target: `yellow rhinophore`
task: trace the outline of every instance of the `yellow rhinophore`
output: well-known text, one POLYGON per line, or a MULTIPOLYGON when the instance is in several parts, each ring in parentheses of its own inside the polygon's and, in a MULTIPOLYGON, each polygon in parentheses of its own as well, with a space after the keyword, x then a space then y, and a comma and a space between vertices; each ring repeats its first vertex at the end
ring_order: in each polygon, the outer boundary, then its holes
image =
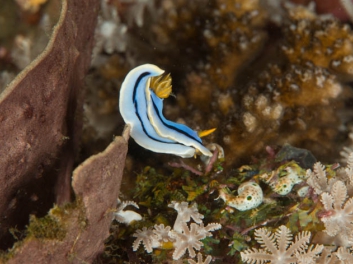
POLYGON ((171 78, 170 74, 166 75, 162 75, 149 78, 151 79, 150 83, 150 87, 158 97, 164 99, 168 97, 172 92, 171 78))

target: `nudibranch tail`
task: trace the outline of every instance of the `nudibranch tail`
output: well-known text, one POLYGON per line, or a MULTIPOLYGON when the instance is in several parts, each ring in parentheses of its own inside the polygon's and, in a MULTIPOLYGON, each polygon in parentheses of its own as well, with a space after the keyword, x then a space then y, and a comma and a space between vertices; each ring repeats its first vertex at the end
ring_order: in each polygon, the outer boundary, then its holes
POLYGON ((215 131, 217 129, 215 128, 212 129, 200 131, 197 132, 199 137, 201 138, 209 135, 215 131))
MULTIPOLYGON (((131 136, 137 143, 145 148, 155 152, 172 154, 184 157, 194 157, 196 150, 200 151, 203 155, 212 156, 212 153, 203 144, 198 133, 185 125, 173 122, 166 119, 163 114, 163 98, 167 98, 171 93, 171 75, 161 76, 165 72, 153 64, 146 64, 135 68, 129 72, 124 81, 120 90, 119 107, 120 112, 125 122, 131 126, 131 136)), ((201 132, 202 136, 212 133, 215 129, 201 132)))

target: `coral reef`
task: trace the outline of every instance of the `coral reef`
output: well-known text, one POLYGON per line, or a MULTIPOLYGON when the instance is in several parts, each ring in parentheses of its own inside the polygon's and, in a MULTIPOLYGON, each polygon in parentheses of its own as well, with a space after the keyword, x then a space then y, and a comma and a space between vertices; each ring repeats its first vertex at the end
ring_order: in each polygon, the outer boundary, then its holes
POLYGON ((0 50, 0 89, 4 91, 0 97, 3 148, 0 160, 3 170, 0 189, 1 241, 3 249, 10 248, 15 240, 19 241, 8 254, 2 252, 1 260, 17 261, 30 255, 45 262, 51 257, 58 261, 112 263, 167 263, 173 261, 195 263, 241 263, 241 252, 247 262, 255 262, 257 251, 263 255, 257 262, 278 262, 276 255, 298 263, 348 263, 352 261, 351 204, 353 193, 353 158, 351 150, 353 52, 351 24, 345 23, 350 6, 332 1, 316 1, 317 5, 299 6, 288 1, 202 0, 103 0, 69 3, 68 11, 63 10, 59 23, 52 29, 55 18, 52 9, 60 10, 58 0, 5 1, 0 20, 0 50), (151 153, 130 141, 124 172, 123 192, 118 196, 120 181, 127 145, 125 141, 112 143, 96 167, 91 160, 81 163, 87 158, 105 149, 114 137, 123 130, 124 124, 117 107, 120 86, 129 70, 146 63, 154 63, 172 75, 173 95, 164 102, 163 115, 196 131, 206 128, 218 129, 204 141, 213 156, 184 160, 162 154, 151 153), (71 173, 74 167, 82 163, 75 172, 73 183, 74 193, 70 189, 71 173), (102 253, 103 241, 111 221, 110 233, 102 253), (334 10, 337 5, 346 6, 346 14, 334 10), (35 59, 50 39, 49 45, 39 58, 35 59), (343 158, 342 168, 338 163, 340 150, 343 158), (18 16, 8 15, 11 7, 18 16), (41 246, 43 241, 56 249, 41 246), (299 234, 293 242, 292 234, 299 234), (45 254, 50 249, 56 254, 45 254), (92 241, 85 246, 84 240, 92 241), (76 177, 81 169, 81 177, 76 177))
MULTIPOLYGON (((279 22, 273 25, 268 17, 267 13, 272 11, 265 8, 257 1, 212 1, 201 10, 197 7, 203 2, 167 1, 155 2, 153 9, 145 8, 143 22, 138 25, 129 23, 129 12, 133 12, 126 5, 121 9, 112 3, 111 7, 117 8, 120 19, 115 25, 127 26, 125 42, 119 41, 126 49, 115 54, 122 61, 123 65, 115 65, 121 69, 130 68, 148 61, 172 72, 174 92, 177 98, 165 102, 165 115, 172 120, 188 124, 197 131, 201 126, 219 128, 206 141, 220 144, 228 155, 226 166, 239 165, 248 161, 248 157, 260 153, 267 145, 282 145, 286 143, 309 149, 321 160, 326 161, 337 144, 337 139, 342 139, 344 131, 340 132, 335 128, 340 125, 339 112, 344 106, 344 97, 352 95, 343 82, 351 79, 350 68, 352 51, 349 40, 352 36, 351 29, 333 18, 321 17, 305 7, 292 5, 283 5, 279 22), (120 15, 123 10, 126 15, 120 15)), ((122 125, 118 119, 113 127, 109 122, 110 130, 122 125)), ((119 84, 121 78, 120 73, 115 74, 119 84)), ((105 117, 116 113, 111 110, 105 117)), ((100 72, 101 66, 94 66, 100 72)), ((90 125, 96 126, 94 120, 90 125)), ((148 164, 154 165, 151 159, 148 164)), ((100 123, 95 127, 103 127, 100 123)), ((165 156, 158 156, 163 160, 165 156)))
MULTIPOLYGON (((338 124, 338 120, 336 116, 336 111, 331 108, 325 107, 325 105, 331 105, 330 101, 338 96, 342 90, 342 85, 336 80, 334 75, 307 62, 306 66, 292 65, 289 69, 285 70, 281 69, 278 65, 271 65, 268 70, 261 73, 258 78, 257 84, 250 85, 242 97, 242 103, 244 112, 241 120, 245 129, 242 133, 242 137, 232 134, 223 139, 227 145, 233 149, 229 150, 234 152, 244 138, 249 146, 255 146, 255 151, 265 148, 265 144, 280 144, 289 143, 299 146, 309 144, 311 149, 314 153, 318 153, 320 148, 321 155, 330 152, 330 147, 323 144, 328 137, 332 139, 337 135, 335 128, 338 124), (298 131, 297 137, 292 131, 298 131), (235 140, 239 144, 232 144, 235 140), (281 135, 279 139, 277 133, 281 135), (322 125, 323 129, 319 129, 322 125), (302 133, 306 134, 302 137, 302 133), (261 137, 261 141, 257 140, 261 137)), ((247 148, 241 150, 246 152, 247 148)))
POLYGON ((207 176, 194 174, 192 169, 187 166, 176 167, 171 175, 165 177, 148 167, 138 176, 131 193, 125 192, 124 194, 135 198, 140 207, 138 212, 143 216, 143 220, 131 224, 127 229, 113 222, 113 232, 107 241, 105 254, 101 256, 101 260, 141 258, 152 263, 157 263, 173 259, 183 259, 187 250, 191 258, 196 258, 197 251, 221 263, 280 263, 284 262, 299 263, 344 263, 353 256, 351 249, 351 226, 353 222, 351 210, 353 154, 349 155, 347 167, 342 168, 337 164, 324 166, 319 162, 313 163, 314 159, 310 153, 287 145, 279 150, 268 149, 268 157, 250 166, 243 166, 237 170, 217 169, 223 166, 220 161, 214 163, 212 172, 207 176), (232 199, 238 199, 242 194, 239 190, 251 186, 262 192, 262 201, 255 206, 244 208, 231 205, 232 199), (126 240, 133 246, 133 252, 127 256, 122 252, 127 251, 126 240), (178 212, 176 219, 167 208, 174 208, 178 212), (142 243, 148 256, 138 246, 142 243), (305 169, 298 164, 305 164, 311 169, 305 169), (210 231, 219 229, 211 238, 210 231), (253 244, 252 235, 260 245, 253 244), (263 180, 264 175, 272 175, 267 180, 263 180), (231 193, 238 188, 238 196, 231 193), (298 233, 296 237, 292 240, 292 233, 298 233), (271 234, 270 228, 278 230, 271 234), (219 220, 221 225, 212 223, 219 220), (286 188, 279 190, 273 186, 286 188), (333 248, 323 247, 330 244, 333 248), (133 243, 131 237, 137 238, 133 243), (174 228, 171 224, 174 218, 174 228), (190 205, 187 201, 194 202, 190 205), (195 221, 189 225, 189 221, 195 221))
POLYGON ((309 61, 315 65, 322 68, 329 69, 333 72, 351 79, 353 72, 353 48, 351 44, 352 40, 352 33, 350 27, 347 25, 342 26, 337 20, 330 18, 318 17, 313 13, 309 12, 303 8, 293 8, 288 11, 290 24, 284 31, 284 44, 282 48, 286 57, 291 63, 304 65, 309 61))
MULTIPOLYGON (((122 118, 116 118, 117 99, 112 95, 117 93, 126 71, 145 62, 156 64, 172 74, 175 97, 165 101, 164 114, 168 119, 189 125, 194 131, 204 127, 217 127, 216 132, 204 141, 220 144, 228 156, 226 166, 235 166, 250 162, 248 157, 261 153, 266 146, 282 145, 286 143, 311 150, 320 160, 328 161, 332 150, 338 152, 348 129, 336 130, 341 121, 339 117, 346 99, 352 95, 343 82, 352 79, 349 71, 352 52, 349 41, 352 37, 351 29, 332 17, 316 15, 313 9, 284 3, 275 9, 279 17, 274 24, 267 14, 275 12, 258 1, 235 1, 218 0, 210 1, 202 10, 203 1, 188 2, 183 0, 173 1, 156 1, 102 1, 101 23, 97 28, 97 42, 91 74, 88 78, 88 94, 85 105, 85 122, 82 152, 86 155, 100 150, 100 145, 91 142, 107 144, 114 133, 123 127, 122 118), (116 28, 115 33, 120 35, 106 35, 102 27, 104 23, 110 23, 110 27, 116 28), (105 50, 103 43, 119 43, 116 47, 105 50)), ((132 149, 139 149, 138 153, 130 151, 132 167, 150 165, 154 166, 156 162, 148 153, 132 144, 132 149), (138 162, 146 158, 146 164, 138 162)), ((171 159, 162 155, 157 155, 160 165, 171 159)), ((351 120, 350 116, 343 121, 351 120)))

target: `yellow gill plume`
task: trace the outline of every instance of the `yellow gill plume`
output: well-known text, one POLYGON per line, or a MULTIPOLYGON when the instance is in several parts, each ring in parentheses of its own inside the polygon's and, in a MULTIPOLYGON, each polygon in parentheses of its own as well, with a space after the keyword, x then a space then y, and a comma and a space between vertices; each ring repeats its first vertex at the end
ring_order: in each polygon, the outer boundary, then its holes
POLYGON ((171 78, 170 74, 166 75, 162 75, 154 77, 151 77, 150 87, 158 97, 164 99, 170 96, 172 92, 171 78))

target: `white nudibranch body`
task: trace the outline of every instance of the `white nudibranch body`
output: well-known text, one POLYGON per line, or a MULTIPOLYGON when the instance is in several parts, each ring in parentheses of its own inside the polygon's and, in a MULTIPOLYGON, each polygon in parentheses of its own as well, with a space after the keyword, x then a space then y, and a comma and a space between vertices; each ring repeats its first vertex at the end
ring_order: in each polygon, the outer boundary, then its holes
POLYGON ((129 72, 124 81, 120 90, 119 107, 120 112, 126 124, 131 127, 130 134, 139 145, 154 152, 172 154, 185 158, 194 156, 197 150, 206 156, 212 156, 212 153, 203 145, 198 133, 185 125, 180 124, 167 120, 163 115, 163 98, 167 98, 171 92, 170 78, 168 75, 166 80, 161 77, 154 80, 154 85, 159 87, 151 87, 151 78, 160 76, 165 72, 153 64, 145 64, 135 68, 129 72))
POLYGON ((225 192, 225 190, 219 190, 220 194, 219 198, 220 198, 229 206, 235 208, 240 211, 244 211, 252 209, 257 207, 262 203, 263 199, 263 193, 261 188, 256 182, 252 181, 248 181, 241 184, 238 188, 238 196, 234 196, 225 192))

